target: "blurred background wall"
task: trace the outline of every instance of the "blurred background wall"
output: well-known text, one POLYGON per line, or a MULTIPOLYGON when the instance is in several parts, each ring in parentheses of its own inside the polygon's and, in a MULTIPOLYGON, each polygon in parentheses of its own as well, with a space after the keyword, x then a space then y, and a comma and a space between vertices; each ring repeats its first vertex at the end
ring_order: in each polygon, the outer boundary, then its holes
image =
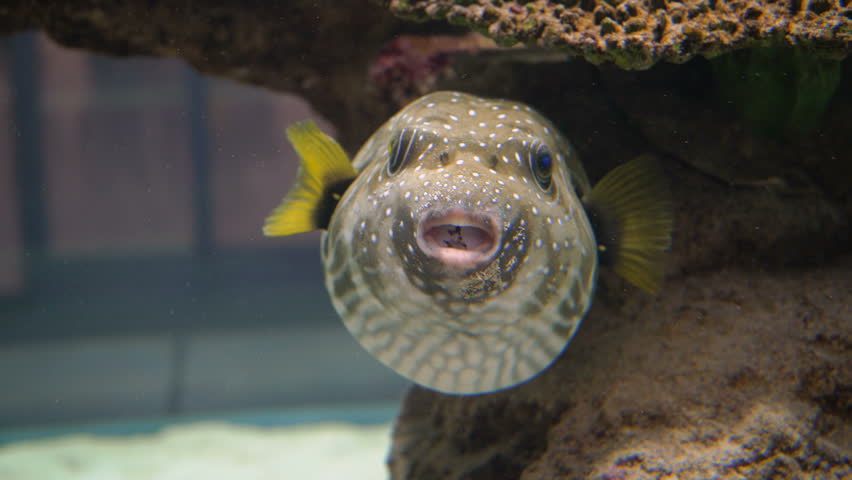
POLYGON ((106 58, 62 48, 40 35, 25 33, 0 42, 0 427, 291 406, 396 401, 405 383, 377 363, 354 342, 331 308, 323 284, 316 233, 285 239, 267 239, 260 234, 263 219, 287 191, 298 162, 283 133, 287 124, 311 117, 329 134, 334 129, 298 98, 200 76, 179 60, 106 58))

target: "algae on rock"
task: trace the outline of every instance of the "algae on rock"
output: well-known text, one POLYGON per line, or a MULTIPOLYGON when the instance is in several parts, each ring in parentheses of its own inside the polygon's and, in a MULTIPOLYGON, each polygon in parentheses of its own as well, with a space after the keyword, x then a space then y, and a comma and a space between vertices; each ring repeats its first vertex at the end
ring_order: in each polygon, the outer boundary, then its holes
POLYGON ((840 82, 841 74, 841 63, 836 60, 821 59, 806 48, 770 47, 756 47, 722 55, 711 60, 723 99, 732 102, 734 106, 758 132, 779 137, 787 133, 806 134, 814 130, 840 82))

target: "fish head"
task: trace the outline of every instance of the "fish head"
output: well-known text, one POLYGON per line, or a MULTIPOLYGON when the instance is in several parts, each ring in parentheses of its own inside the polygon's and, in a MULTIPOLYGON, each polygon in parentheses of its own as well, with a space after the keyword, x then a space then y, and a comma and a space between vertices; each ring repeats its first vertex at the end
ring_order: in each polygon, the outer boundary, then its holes
POLYGON ((461 394, 485 393, 513 386, 535 377, 557 358, 574 333, 588 307, 596 275, 597 260, 594 236, 580 200, 590 186, 570 144, 544 117, 525 105, 440 91, 417 100, 388 121, 367 142, 353 161, 360 173, 343 196, 330 222, 322 247, 328 289, 333 302, 350 332, 371 354, 407 378, 438 391, 461 394))

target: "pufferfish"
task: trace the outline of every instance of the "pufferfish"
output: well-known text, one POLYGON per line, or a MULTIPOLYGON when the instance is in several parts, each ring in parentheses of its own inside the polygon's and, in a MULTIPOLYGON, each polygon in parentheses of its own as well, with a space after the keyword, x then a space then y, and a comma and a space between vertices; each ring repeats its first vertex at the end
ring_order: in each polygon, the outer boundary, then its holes
POLYGON ((265 235, 280 236, 322 229, 321 250, 326 286, 336 310, 355 339, 379 361, 419 385, 449 394, 480 394, 504 389, 529 381, 550 366, 570 342, 591 304, 599 265, 608 265, 630 282, 649 293, 658 291, 662 277, 661 259, 671 240, 672 210, 664 177, 653 157, 643 156, 617 167, 592 188, 574 148, 550 121, 525 104, 442 91, 416 99, 391 118, 369 138, 351 162, 341 147, 308 120, 289 127, 286 134, 302 160, 295 185, 265 223, 265 235))

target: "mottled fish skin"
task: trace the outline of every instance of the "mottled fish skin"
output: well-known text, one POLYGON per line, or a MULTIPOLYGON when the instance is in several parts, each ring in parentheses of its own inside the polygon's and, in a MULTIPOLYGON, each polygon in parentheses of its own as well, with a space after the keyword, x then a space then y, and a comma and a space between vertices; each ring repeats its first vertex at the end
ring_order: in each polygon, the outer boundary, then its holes
POLYGON ((457 394, 484 393, 510 387, 535 377, 555 360, 573 336, 589 306, 594 287, 598 262, 595 238, 580 200, 591 187, 573 148, 548 120, 524 104, 480 98, 456 92, 435 92, 413 102, 387 121, 364 145, 352 162, 360 173, 341 200, 321 241, 327 286, 334 305, 352 335, 376 358, 412 381, 434 390, 457 394), (448 267, 425 253, 417 243, 418 225, 428 215, 454 208, 481 214, 497 224, 501 235, 493 260, 463 272, 448 267), (548 149, 553 158, 552 183, 546 190, 537 182, 529 161, 540 149, 548 149), (394 145, 405 146, 405 160, 398 172, 390 174, 388 164, 394 145))

